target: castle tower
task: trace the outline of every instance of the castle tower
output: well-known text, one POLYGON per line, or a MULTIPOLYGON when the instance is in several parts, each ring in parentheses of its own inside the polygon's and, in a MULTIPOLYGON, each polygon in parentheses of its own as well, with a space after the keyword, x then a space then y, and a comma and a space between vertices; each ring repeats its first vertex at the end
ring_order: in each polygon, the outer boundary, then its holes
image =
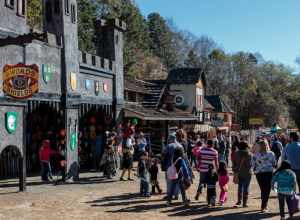
POLYGON ((44 22, 44 31, 55 35, 57 39, 57 44, 62 46, 62 89, 64 94, 69 93, 76 93, 76 89, 72 89, 70 82, 71 75, 75 75, 79 73, 78 51, 77 12, 77 0, 43 0, 44 22))
POLYGON ((17 34, 23 34, 28 33, 29 29, 27 25, 26 24, 26 10, 27 0, 1 0, 0 11, 0 36, 5 34, 4 33, 10 34, 8 33, 17 34))
POLYGON ((109 20, 102 20, 97 23, 96 32, 98 46, 97 44, 97 54, 101 56, 109 59, 115 61, 115 76, 114 95, 115 103, 116 119, 118 119, 119 114, 123 106, 124 102, 124 64, 123 60, 124 56, 123 50, 124 48, 123 33, 126 29, 126 23, 118 19, 113 19, 109 20))

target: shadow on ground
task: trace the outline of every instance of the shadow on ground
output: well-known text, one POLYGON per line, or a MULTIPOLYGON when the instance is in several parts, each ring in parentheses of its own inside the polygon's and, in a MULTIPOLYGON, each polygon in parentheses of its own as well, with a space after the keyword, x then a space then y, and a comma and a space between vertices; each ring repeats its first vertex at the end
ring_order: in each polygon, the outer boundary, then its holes
POLYGON ((278 213, 270 213, 262 215, 259 214, 259 211, 249 211, 228 207, 209 207, 205 204, 198 203, 191 203, 189 207, 182 206, 181 202, 177 202, 172 206, 166 206, 166 202, 161 199, 146 199, 142 197, 137 193, 132 194, 128 193, 122 195, 103 197, 101 199, 85 202, 93 207, 122 207, 115 210, 108 210, 105 212, 112 213, 141 213, 151 211, 158 211, 165 214, 170 217, 190 217, 195 218, 192 220, 212 219, 219 220, 242 220, 250 220, 265 219, 273 217, 278 215, 278 213), (197 219, 197 215, 202 216, 197 219), (225 214, 222 212, 230 212, 225 214), (233 210, 231 212, 227 210, 233 210))
MULTIPOLYGON (((47 182, 38 180, 39 181, 27 181, 26 184, 28 186, 32 186, 51 185, 62 185, 75 184, 79 185, 94 184, 100 184, 98 183, 106 184, 115 182, 118 180, 108 179, 104 177, 85 177, 81 178, 77 181, 69 182, 65 182, 60 179, 57 179, 56 177, 51 181, 47 182)), ((18 180, 0 180, 0 188, 7 188, 18 187, 19 185, 20 184, 16 181, 18 180)))

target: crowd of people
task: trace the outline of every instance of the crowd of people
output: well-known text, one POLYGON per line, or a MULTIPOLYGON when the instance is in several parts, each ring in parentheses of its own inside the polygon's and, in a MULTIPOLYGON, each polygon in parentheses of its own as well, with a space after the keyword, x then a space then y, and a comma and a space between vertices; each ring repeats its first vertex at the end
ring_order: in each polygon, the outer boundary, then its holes
MULTIPOLYGON (((198 184, 194 198, 197 202, 206 188, 206 200, 208 206, 224 206, 228 199, 230 186, 237 184, 237 200, 233 207, 248 207, 251 181, 255 175, 261 194, 261 213, 268 213, 268 205, 271 189, 277 192, 281 219, 285 219, 285 201, 286 201, 291 218, 295 212, 293 202, 297 201, 296 189, 297 183, 300 190, 300 148, 299 135, 295 133, 290 133, 290 140, 283 139, 276 135, 269 137, 258 137, 255 144, 251 146, 241 138, 233 137, 230 145, 229 138, 219 134, 215 138, 207 139, 193 133, 186 134, 183 129, 179 129, 174 133, 169 134, 167 142, 163 147, 161 155, 153 155, 148 142, 143 133, 136 128, 137 122, 133 121, 105 133, 105 142, 101 156, 96 162, 105 177, 110 179, 118 176, 121 181, 134 181, 133 164, 135 158, 138 162, 136 174, 140 182, 140 194, 144 197, 149 197, 155 194, 162 194, 163 190, 159 181, 160 170, 164 172, 166 183, 166 194, 164 198, 168 205, 172 205, 172 201, 178 199, 180 194, 184 205, 189 206, 191 198, 188 198, 186 191, 193 184, 198 184), (230 164, 233 174, 232 183, 230 180, 230 164)), ((51 169, 49 155, 61 152, 51 152, 49 140, 45 140, 40 151, 40 158, 42 169, 42 179, 47 181, 51 174, 51 169)))
MULTIPOLYGON (((172 200, 177 199, 180 193, 184 206, 189 206, 190 200, 187 196, 186 190, 195 182, 195 174, 193 170, 199 171, 199 180, 197 189, 194 200, 198 200, 206 187, 206 200, 208 206, 214 206, 218 205, 222 207, 227 202, 229 188, 232 187, 229 176, 228 163, 231 158, 233 177, 233 183, 237 185, 237 202, 232 206, 237 207, 248 207, 248 203, 250 191, 250 184, 254 173, 261 193, 261 214, 268 212, 268 202, 272 188, 278 195, 279 207, 281 219, 285 219, 285 200, 288 207, 290 217, 292 217, 297 210, 297 205, 298 199, 296 191, 297 183, 300 188, 300 177, 299 172, 300 166, 300 150, 299 135, 296 133, 290 133, 290 140, 283 145, 278 136, 274 135, 270 138, 260 137, 257 138, 255 145, 251 146, 245 141, 236 137, 235 136, 233 145, 235 148, 229 158, 229 149, 224 148, 227 144, 224 137, 220 136, 213 139, 197 139, 191 143, 191 155, 188 154, 188 140, 184 138, 184 130, 179 130, 174 134, 169 135, 168 142, 163 151, 161 161, 161 167, 163 172, 165 172, 166 186, 166 194, 165 198, 168 205, 172 205, 172 200), (217 196, 217 187, 219 187, 219 196, 217 196)), ((150 197, 149 186, 153 173, 150 172, 151 162, 152 161, 147 152, 144 152, 141 156, 138 167, 138 173, 141 181, 140 188, 141 196, 150 197)), ((155 175, 157 178, 157 168, 155 175)))

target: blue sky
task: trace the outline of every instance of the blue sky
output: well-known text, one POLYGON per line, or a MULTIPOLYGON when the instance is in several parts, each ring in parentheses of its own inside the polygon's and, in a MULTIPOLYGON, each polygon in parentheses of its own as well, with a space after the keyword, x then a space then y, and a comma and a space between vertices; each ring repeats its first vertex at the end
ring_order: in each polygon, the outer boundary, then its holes
POLYGON ((300 55, 300 0, 136 0, 137 4, 145 16, 152 12, 158 12, 164 17, 168 19, 172 19, 180 29, 187 30, 198 36, 205 34, 212 38, 223 48, 230 53, 238 51, 260 52, 266 60, 283 63, 299 70, 295 61, 296 56, 300 55))

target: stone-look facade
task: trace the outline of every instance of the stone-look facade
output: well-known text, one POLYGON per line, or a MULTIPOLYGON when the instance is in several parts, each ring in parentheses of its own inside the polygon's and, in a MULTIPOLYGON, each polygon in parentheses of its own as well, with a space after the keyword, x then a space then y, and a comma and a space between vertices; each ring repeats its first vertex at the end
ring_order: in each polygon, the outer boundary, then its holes
MULTIPOLYGON (((102 20, 98 22, 97 37, 99 38, 98 53, 101 56, 96 56, 79 51, 78 46, 77 23, 77 0, 43 0, 43 30, 45 37, 44 41, 38 40, 34 40, 30 43, 22 45, 9 44, 0 48, 0 118, 2 119, 7 111, 19 112, 21 122, 23 117, 26 118, 26 107, 30 106, 32 101, 59 102, 64 111, 65 121, 65 126, 67 133, 66 143, 68 163, 68 168, 78 160, 78 152, 69 150, 70 142, 70 132, 78 132, 79 128, 74 131, 69 126, 73 128, 76 121, 78 127, 80 111, 83 105, 106 105, 110 111, 110 115, 117 119, 124 103, 123 60, 123 33, 126 28, 126 24, 118 19, 112 20, 102 20), (36 64, 39 68, 39 91, 30 98, 25 100, 20 101, 7 96, 3 92, 3 67, 7 64, 13 65, 20 63, 29 65, 36 64), (43 78, 42 70, 46 66, 51 66, 52 74, 52 79, 47 83, 43 78), (71 75, 75 76, 76 86, 71 87, 71 75), (97 86, 100 91, 95 91, 97 86)), ((26 0, 15 0, 13 7, 8 7, 5 0, 1 0, 0 5, 0 42, 12 38, 29 35, 29 29, 26 23, 26 12, 21 16, 17 13, 19 1, 26 5, 26 0)), ((6 131, 0 127, 0 152, 9 145, 14 145, 19 148, 21 153, 25 152, 23 133, 24 124, 18 123, 18 132, 7 137, 6 131)), ((21 154, 25 161, 25 155, 21 154)))

